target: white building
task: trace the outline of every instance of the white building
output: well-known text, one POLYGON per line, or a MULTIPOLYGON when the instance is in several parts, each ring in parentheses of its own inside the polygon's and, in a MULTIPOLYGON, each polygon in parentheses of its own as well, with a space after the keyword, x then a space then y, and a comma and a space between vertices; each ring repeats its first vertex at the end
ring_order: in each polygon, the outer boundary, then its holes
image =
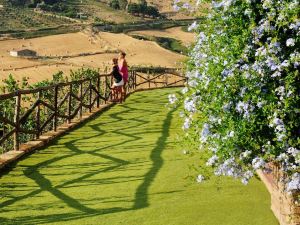
POLYGON ((10 51, 10 56, 17 57, 36 57, 37 55, 37 53, 35 51, 27 49, 23 49, 19 50, 14 50, 10 51))

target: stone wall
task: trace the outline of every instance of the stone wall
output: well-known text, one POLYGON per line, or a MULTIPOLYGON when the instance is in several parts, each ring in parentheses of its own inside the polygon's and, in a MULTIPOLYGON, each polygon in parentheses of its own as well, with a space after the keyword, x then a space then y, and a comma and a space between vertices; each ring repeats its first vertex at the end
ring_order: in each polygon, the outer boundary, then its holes
POLYGON ((300 202, 297 201, 297 197, 299 193, 293 195, 289 194, 284 191, 284 185, 280 181, 280 177, 285 176, 281 174, 278 169, 278 166, 274 165, 270 165, 273 172, 269 174, 262 171, 258 171, 259 176, 266 186, 271 196, 271 208, 274 214, 277 218, 280 224, 281 225, 300 225, 300 202))

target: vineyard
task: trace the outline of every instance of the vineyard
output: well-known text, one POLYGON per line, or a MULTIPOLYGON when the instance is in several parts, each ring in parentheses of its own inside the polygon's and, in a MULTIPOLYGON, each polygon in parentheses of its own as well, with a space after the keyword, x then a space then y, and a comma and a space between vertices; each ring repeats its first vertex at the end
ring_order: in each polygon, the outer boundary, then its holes
POLYGON ((64 24, 68 25, 75 23, 65 18, 48 15, 33 13, 32 9, 20 7, 12 7, 8 5, 2 0, 0 3, 4 5, 4 8, 1 10, 0 8, 0 33, 7 33, 16 32, 29 29, 38 29, 52 27, 60 26, 64 24))
POLYGON ((54 12, 46 12, 36 11, 32 8, 19 6, 13 6, 8 4, 6 0, 1 0, 0 3, 4 8, 0 10, 0 34, 3 33, 7 34, 12 33, 19 33, 26 30, 36 30, 49 28, 48 29, 52 31, 48 34, 56 34, 55 29, 51 30, 50 28, 61 26, 63 25, 67 26, 71 26, 75 24, 90 24, 95 23, 99 24, 112 23, 129 23, 143 21, 141 18, 132 16, 120 10, 116 11, 109 7, 105 2, 89 0, 83 2, 78 0, 72 1, 65 1, 64 4, 74 10, 73 14, 75 13, 74 18, 70 18, 67 14, 54 12), (84 15, 84 18, 80 18, 80 15, 84 15))

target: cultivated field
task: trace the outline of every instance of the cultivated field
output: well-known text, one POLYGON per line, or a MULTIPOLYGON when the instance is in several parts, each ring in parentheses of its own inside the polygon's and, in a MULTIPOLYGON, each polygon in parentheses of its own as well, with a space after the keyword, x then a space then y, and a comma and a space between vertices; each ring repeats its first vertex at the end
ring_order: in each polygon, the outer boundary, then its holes
POLYGON ((195 40, 195 35, 194 33, 184 32, 181 27, 173 27, 175 28, 171 28, 164 30, 154 30, 136 31, 131 32, 128 34, 135 35, 143 35, 148 36, 163 37, 172 38, 176 39, 180 41, 185 45, 187 46, 194 42, 195 40))
POLYGON ((2 8, 0 8, 0 32, 6 33, 11 33, 11 31, 26 30, 30 30, 60 26, 60 25, 65 24, 83 23, 83 24, 95 22, 97 20, 113 22, 117 23, 121 23, 136 22, 142 20, 141 18, 132 16, 124 11, 117 10, 117 11, 111 8, 103 1, 87 0, 83 1, 79 0, 68 0, 64 1, 65 6, 73 7, 76 11, 84 14, 88 18, 84 19, 78 19, 80 18, 73 19, 66 17, 61 13, 47 12, 35 12, 32 8, 17 6, 13 7, 4 0, 0 0, 0 5, 5 6, 2 8))
POLYGON ((23 40, 10 40, 0 41, 0 80, 7 78, 9 74, 13 74, 15 78, 20 80, 24 76, 29 77, 31 83, 47 79, 51 79, 53 74, 59 71, 63 71, 67 75, 71 69, 75 70, 82 67, 89 67, 99 69, 103 71, 106 67, 111 67, 110 62, 111 58, 116 57, 119 50, 124 50, 127 54, 127 59, 130 65, 180 67, 183 60, 185 60, 185 56, 174 53, 161 47, 154 42, 135 39, 125 34, 115 34, 102 32, 95 34, 88 31, 83 32, 59 35, 23 40), (27 48, 38 52, 39 59, 29 59, 10 57, 9 51, 15 49, 23 49, 27 48))
MULTIPOLYGON (((61 13, 55 12, 42 12, 36 11, 32 8, 19 6, 12 6, 5 0, 0 0, 0 33, 9 34, 18 31, 42 29, 64 25, 85 24, 89 24, 97 22, 129 23, 150 20, 140 17, 136 17, 129 14, 123 10, 115 10, 107 5, 108 0, 65 0, 64 5, 84 15, 84 19, 67 17, 62 11, 61 13)), ((174 12, 172 8, 172 0, 164 1, 160 0, 147 1, 149 5, 155 5, 160 11, 168 17, 172 17, 177 16, 177 19, 187 18, 185 16, 174 12), (168 13, 172 13, 169 16, 168 13)))

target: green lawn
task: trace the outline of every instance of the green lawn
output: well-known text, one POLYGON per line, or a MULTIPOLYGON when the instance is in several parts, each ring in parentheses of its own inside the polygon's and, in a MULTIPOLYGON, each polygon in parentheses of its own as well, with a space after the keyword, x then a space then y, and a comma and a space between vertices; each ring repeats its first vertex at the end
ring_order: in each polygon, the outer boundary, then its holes
POLYGON ((222 188, 217 188, 215 178, 200 184, 186 177, 198 175, 188 167, 197 163, 200 155, 188 156, 182 154, 182 150, 176 146, 177 137, 181 135, 181 121, 179 121, 178 111, 170 111, 165 107, 168 93, 175 92, 174 88, 161 90, 136 93, 128 98, 125 104, 115 106, 84 126, 59 139, 56 143, 34 154, 19 162, 17 166, 0 178, 0 224, 89 224, 114 225, 118 224, 133 225, 274 225, 278 224, 270 209, 270 200, 268 192, 261 182, 257 180, 251 181, 249 186, 244 186, 238 181, 226 178, 222 179, 222 188))

